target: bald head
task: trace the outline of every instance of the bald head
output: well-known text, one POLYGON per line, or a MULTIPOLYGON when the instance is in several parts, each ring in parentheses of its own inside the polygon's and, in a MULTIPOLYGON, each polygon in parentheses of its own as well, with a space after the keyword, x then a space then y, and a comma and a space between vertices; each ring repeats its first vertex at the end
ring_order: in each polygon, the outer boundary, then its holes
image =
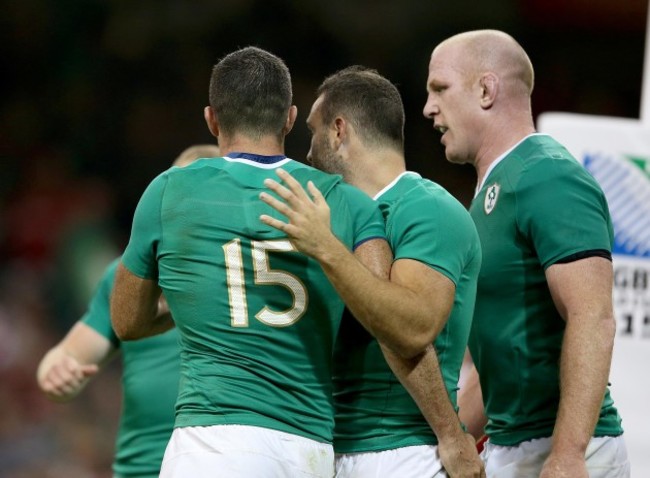
POLYGON ((219 157, 221 154, 218 146, 211 144, 197 144, 189 147, 182 151, 173 163, 173 166, 183 167, 188 165, 200 158, 219 157))
POLYGON ((455 163, 472 163, 480 174, 484 173, 491 162, 510 147, 535 130, 531 106, 531 95, 533 87, 533 68, 526 52, 509 34, 494 30, 478 30, 462 33, 448 38, 435 47, 431 56, 427 81, 427 101, 423 110, 424 116, 434 121, 434 128, 442 133, 441 139, 448 160, 455 163))
POLYGON ((463 58, 462 65, 469 81, 488 71, 496 74, 511 94, 520 94, 530 97, 534 84, 534 72, 530 59, 519 43, 511 36, 501 31, 495 30, 476 30, 457 34, 447 39, 438 45, 433 52, 449 49, 453 50, 458 58, 463 58))

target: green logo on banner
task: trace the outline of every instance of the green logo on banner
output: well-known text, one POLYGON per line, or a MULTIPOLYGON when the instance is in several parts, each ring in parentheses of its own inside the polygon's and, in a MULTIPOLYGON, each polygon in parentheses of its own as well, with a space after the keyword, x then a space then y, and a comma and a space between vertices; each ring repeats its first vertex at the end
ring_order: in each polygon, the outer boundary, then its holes
POLYGON ((650 179, 650 159, 638 157, 627 155, 626 159, 636 166, 650 179))

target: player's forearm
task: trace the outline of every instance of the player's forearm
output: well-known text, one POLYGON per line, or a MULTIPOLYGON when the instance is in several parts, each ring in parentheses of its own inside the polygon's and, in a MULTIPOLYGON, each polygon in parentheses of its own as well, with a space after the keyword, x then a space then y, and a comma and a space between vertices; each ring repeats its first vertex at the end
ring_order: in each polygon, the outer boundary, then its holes
POLYGON ((585 317, 572 317, 568 319, 563 342, 560 366, 561 390, 561 398, 553 436, 553 450, 567 453, 574 452, 583 455, 595 429, 607 384, 610 368, 615 331, 615 323, 611 314, 605 313, 601 318, 585 317))
POLYGON ((434 347, 430 346, 419 356, 411 359, 407 359, 394 356, 391 351, 384 349, 384 355, 394 372, 416 403, 438 440, 437 450, 442 463, 449 477, 485 477, 484 467, 478 455, 474 439, 462 429, 459 419, 449 397, 440 369, 434 347))
POLYGON ((424 304, 421 296, 408 288, 378 277, 354 257, 341 242, 335 247, 330 247, 326 253, 317 258, 328 278, 356 319, 381 343, 403 357, 414 357, 431 345, 440 330, 446 322, 446 316, 431 308, 428 304, 424 304))
POLYGON ((463 439, 464 434, 457 414, 449 398, 448 392, 444 383, 434 347, 430 345, 425 351, 413 358, 406 358, 398 356, 386 347, 382 346, 385 359, 400 382, 407 390, 419 408, 423 416, 437 437, 439 441, 463 439))

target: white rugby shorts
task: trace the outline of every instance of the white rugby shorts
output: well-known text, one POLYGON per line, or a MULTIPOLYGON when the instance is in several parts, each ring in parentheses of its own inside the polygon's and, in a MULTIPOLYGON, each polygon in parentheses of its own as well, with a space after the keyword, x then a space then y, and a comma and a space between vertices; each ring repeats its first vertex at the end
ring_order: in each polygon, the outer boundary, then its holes
MULTIPOLYGON (((517 478, 538 477, 543 465, 551 450, 551 438, 547 437, 523 442, 515 446, 502 446, 490 444, 489 438, 480 455, 485 464, 487 478, 517 478)), ((586 450, 585 459, 590 478, 629 478, 631 472, 623 435, 615 437, 596 437, 592 438, 586 450)))
POLYGON ((231 478, 331 478, 334 474, 334 452, 331 444, 322 443, 300 436, 265 428, 239 425, 217 425, 213 426, 182 427, 174 429, 164 455, 160 474, 160 478, 214 478, 218 477, 231 478))
POLYGON ((345 454, 336 454, 336 478, 448 478, 444 470, 438 452, 438 447, 433 445, 419 445, 403 447, 382 451, 345 454))

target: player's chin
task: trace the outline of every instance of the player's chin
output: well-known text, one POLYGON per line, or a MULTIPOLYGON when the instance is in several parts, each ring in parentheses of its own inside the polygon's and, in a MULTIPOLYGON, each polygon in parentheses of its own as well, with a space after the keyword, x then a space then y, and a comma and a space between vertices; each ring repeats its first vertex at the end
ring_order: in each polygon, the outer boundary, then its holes
POLYGON ((463 162, 459 156, 459 155, 455 154, 455 152, 453 148, 447 147, 445 147, 445 156, 448 162, 455 164, 463 164, 463 162))
POLYGON ((468 163, 469 159, 467 154, 463 154, 463 152, 456 150, 450 146, 446 146, 445 149, 445 154, 447 161, 451 163, 460 165, 468 163))

